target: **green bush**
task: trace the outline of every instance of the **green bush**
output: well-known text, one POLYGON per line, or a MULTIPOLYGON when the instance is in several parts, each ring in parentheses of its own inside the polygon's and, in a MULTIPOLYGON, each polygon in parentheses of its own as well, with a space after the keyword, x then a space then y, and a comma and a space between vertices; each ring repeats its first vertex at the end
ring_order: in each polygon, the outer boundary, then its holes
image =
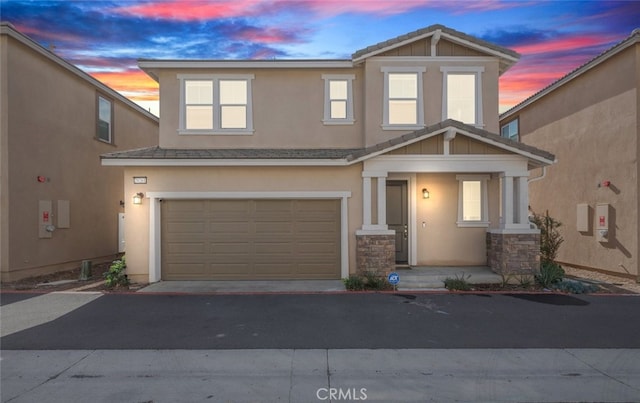
POLYGON ((343 281, 346 289, 351 291, 372 290, 389 290, 393 288, 384 277, 378 275, 374 272, 367 272, 362 275, 352 275, 347 278, 344 278, 343 281))
POLYGON ((467 280, 472 276, 463 274, 460 276, 456 275, 455 278, 446 278, 444 281, 445 288, 451 291, 456 290, 463 291, 467 291, 471 290, 471 286, 467 280))
POLYGON ((540 273, 535 276, 536 282, 543 287, 548 288, 552 285, 561 281, 565 274, 564 270, 559 264, 548 261, 544 261, 541 266, 540 273))
POLYGON ((589 284, 574 280, 564 280, 552 286, 554 288, 560 291, 575 294, 581 294, 593 292, 598 291, 599 287, 595 285, 589 284))
POLYGON ((559 249, 564 240, 560 233, 559 228, 563 224, 550 216, 547 210, 544 215, 533 214, 532 222, 541 230, 540 238, 541 260, 542 263, 555 261, 559 249))
POLYGON ((105 282, 106 288, 113 288, 119 286, 127 286, 131 283, 126 273, 126 261, 124 256, 122 259, 113 261, 108 271, 104 273, 105 282))
POLYGON ((346 289, 352 291, 358 291, 363 290, 365 289, 365 285, 363 279, 359 276, 352 275, 347 278, 342 279, 346 289))

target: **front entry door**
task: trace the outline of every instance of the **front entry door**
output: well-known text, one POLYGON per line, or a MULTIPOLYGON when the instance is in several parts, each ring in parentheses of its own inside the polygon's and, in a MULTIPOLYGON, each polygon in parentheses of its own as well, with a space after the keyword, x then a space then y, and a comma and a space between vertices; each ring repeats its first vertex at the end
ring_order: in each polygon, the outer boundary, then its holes
POLYGON ((387 181, 386 186, 386 208, 387 222, 389 229, 396 230, 396 256, 395 254, 396 263, 408 263, 408 214, 407 191, 407 181, 387 181))

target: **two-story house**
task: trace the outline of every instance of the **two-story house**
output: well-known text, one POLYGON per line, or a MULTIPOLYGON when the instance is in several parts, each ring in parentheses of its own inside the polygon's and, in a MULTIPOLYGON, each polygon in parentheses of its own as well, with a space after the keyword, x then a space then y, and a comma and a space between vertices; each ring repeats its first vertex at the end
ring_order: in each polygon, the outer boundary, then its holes
POLYGON ((615 274, 639 280, 638 257, 640 250, 639 198, 638 194, 640 175, 638 160, 640 153, 640 29, 636 29, 631 35, 501 115, 502 135, 518 138, 526 144, 551 150, 558 158, 558 163, 544 173, 534 173, 543 178, 531 184, 531 208, 538 213, 547 212, 563 224, 561 228, 564 241, 558 253, 558 261, 567 265, 615 274))
POLYGON ((122 234, 123 228, 123 169, 101 167, 99 156, 104 153, 158 144, 158 118, 78 68, 21 33, 10 24, 2 22, 0 26, 0 271, 2 282, 79 267, 82 260, 91 260, 95 263, 112 260, 124 248, 122 234))
POLYGON ((398 265, 490 265, 498 272, 535 272, 539 266, 539 232, 529 226, 527 205, 529 170, 554 163, 554 155, 498 136, 498 77, 519 59, 517 53, 437 24, 357 51, 347 60, 141 60, 138 65, 160 84, 160 144, 156 147, 103 155, 102 165, 125 166, 125 202, 129 205, 126 238, 130 247, 127 251, 129 276, 138 281, 193 279, 335 279, 368 269, 386 273, 398 265))

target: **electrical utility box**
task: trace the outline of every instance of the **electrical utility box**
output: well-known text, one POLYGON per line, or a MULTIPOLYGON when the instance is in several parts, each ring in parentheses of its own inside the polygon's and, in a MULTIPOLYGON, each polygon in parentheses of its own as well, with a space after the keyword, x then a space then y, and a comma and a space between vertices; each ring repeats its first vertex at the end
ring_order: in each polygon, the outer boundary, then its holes
POLYGON ((611 231, 610 224, 610 204, 604 204, 600 203, 596 205, 595 217, 596 221, 595 231, 596 237, 598 241, 604 243, 609 242, 610 238, 611 231))

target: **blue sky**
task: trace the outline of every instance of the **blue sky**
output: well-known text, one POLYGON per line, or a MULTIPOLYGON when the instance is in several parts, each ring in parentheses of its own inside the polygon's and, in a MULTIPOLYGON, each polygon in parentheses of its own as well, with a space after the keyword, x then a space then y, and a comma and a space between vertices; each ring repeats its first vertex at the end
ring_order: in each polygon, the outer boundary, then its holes
POLYGON ((80 0, 0 0, 2 20, 10 22, 20 31, 46 47, 55 46, 56 53, 135 101, 156 112, 158 85, 137 68, 137 58, 166 59, 342 59, 367 46, 434 24, 440 24, 512 49, 523 55, 517 65, 502 76, 500 83, 500 108, 504 110, 516 104, 628 36, 636 28, 640 28, 640 1, 522 1, 330 0, 126 0, 122 1, 80 0))

